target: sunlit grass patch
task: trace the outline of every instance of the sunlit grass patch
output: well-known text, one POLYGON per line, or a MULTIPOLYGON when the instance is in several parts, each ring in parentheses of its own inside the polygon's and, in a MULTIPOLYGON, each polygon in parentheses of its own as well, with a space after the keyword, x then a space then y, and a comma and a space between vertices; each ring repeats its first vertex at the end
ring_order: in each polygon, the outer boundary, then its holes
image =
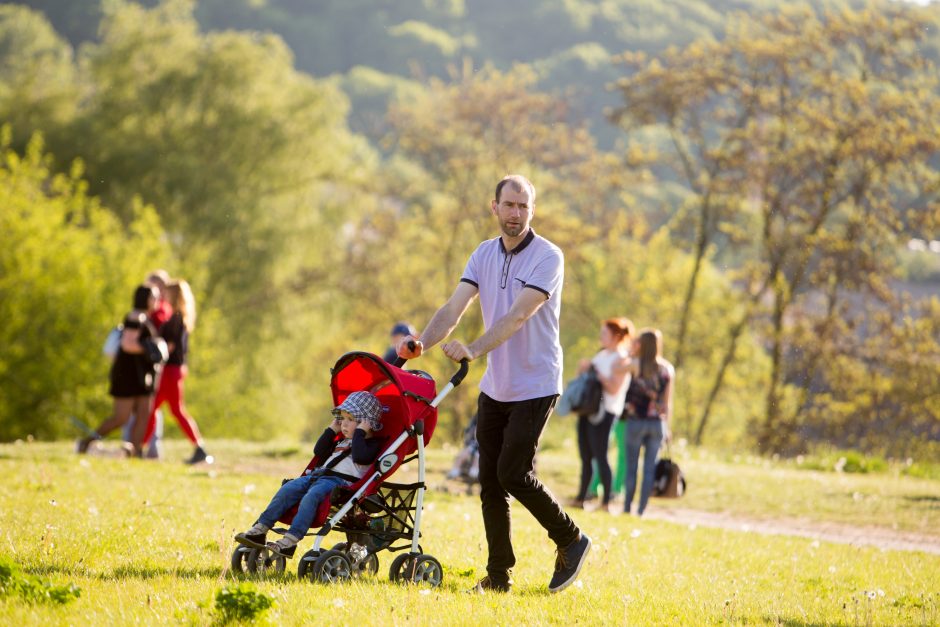
MULTIPOLYGON (((742 528, 720 529, 583 510, 569 512, 595 543, 578 583, 556 596, 546 592, 556 554, 544 531, 518 503, 514 503, 515 586, 510 594, 477 596, 465 593, 485 572, 486 550, 478 496, 443 490, 453 451, 429 450, 429 488, 422 524, 421 549, 439 559, 445 572, 442 586, 432 589, 391 583, 387 572, 393 556, 381 551, 378 574, 333 587, 297 580, 295 559, 282 577, 233 576, 229 569, 233 534, 249 526, 285 477, 299 473, 308 460, 304 453, 274 460, 263 452, 282 447, 219 442, 213 444, 216 465, 193 468, 181 464, 189 449, 185 443, 171 441, 165 462, 75 456, 67 444, 0 445, 0 471, 10 480, 0 483, 0 545, 25 573, 59 586, 75 584, 82 592, 66 609, 0 598, 0 620, 5 624, 209 624, 220 621, 215 599, 229 586, 245 583, 274 603, 258 615, 261 624, 414 624, 418 625, 555 624, 931 624, 940 621, 935 581, 940 581, 940 555, 854 547, 798 537, 759 535, 742 528)), ((833 485, 833 474, 689 456, 684 466, 692 479, 689 495, 674 502, 656 501, 651 507, 712 507, 768 516, 816 510, 821 520, 845 519, 889 505, 898 510, 883 515, 906 523, 926 514, 925 526, 936 523, 936 515, 914 496, 936 494, 936 484, 892 475, 841 475, 833 485)), ((539 458, 540 475, 561 498, 573 491, 577 459, 554 450, 539 458)), ((402 468, 399 480, 413 480, 413 469, 402 468)), ((325 546, 345 539, 331 534, 325 546)))

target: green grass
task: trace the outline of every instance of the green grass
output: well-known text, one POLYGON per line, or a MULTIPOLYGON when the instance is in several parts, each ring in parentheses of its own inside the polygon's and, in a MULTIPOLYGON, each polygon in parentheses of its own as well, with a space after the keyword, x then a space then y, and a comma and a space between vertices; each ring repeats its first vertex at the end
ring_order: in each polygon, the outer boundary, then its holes
MULTIPOLYGON (((577 585, 556 596, 545 591, 554 560, 553 547, 529 514, 514 504, 515 586, 512 594, 475 596, 463 593, 482 573, 487 555, 477 497, 439 490, 455 449, 433 445, 429 452, 429 490, 423 522, 423 549, 441 561, 446 576, 440 589, 393 585, 388 579, 389 555, 382 552, 378 575, 334 587, 297 581, 295 559, 284 577, 252 580, 256 590, 276 603, 261 616, 263 624, 416 624, 420 625, 617 624, 832 624, 839 625, 940 624, 940 555, 882 550, 782 536, 771 536, 584 511, 572 513, 596 543, 577 585)), ((158 463, 73 455, 69 443, 0 445, 0 555, 18 563, 25 572, 55 585, 77 584, 82 596, 66 605, 32 604, 12 596, 0 597, 0 623, 7 625, 142 624, 212 624, 217 594, 234 580, 227 569, 234 534, 251 524, 284 477, 296 474, 308 460, 293 443, 250 444, 212 441, 210 450, 219 458, 214 466, 190 468, 178 463, 190 453, 185 443, 169 442, 168 461, 158 463)), ((937 534, 940 487, 934 482, 888 473, 850 475, 809 471, 754 459, 722 460, 703 451, 674 451, 690 480, 689 494, 679 501, 656 501, 653 507, 695 508, 758 516, 792 515, 818 521, 882 523, 887 527, 937 534)), ((557 445, 540 454, 539 473, 561 498, 572 495, 577 461, 564 445, 567 423, 561 422, 557 445)), ((412 468, 402 469, 395 480, 406 480, 412 468)))

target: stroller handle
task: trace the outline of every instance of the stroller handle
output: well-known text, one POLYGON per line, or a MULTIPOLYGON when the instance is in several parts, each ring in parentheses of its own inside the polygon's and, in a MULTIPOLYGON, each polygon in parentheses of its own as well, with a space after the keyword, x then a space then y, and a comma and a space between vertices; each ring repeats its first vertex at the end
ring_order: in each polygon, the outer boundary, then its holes
MULTIPOLYGON (((396 367, 400 368, 404 366, 408 359, 398 356, 392 364, 396 367)), ((414 351, 416 348, 416 344, 414 340, 410 340, 407 345, 410 351, 414 351)))
MULTIPOLYGON (((460 367, 456 373, 451 377, 450 382, 454 388, 459 385, 467 375, 469 368, 469 360, 465 358, 459 361, 460 367)), ((394 366, 399 368, 403 367, 408 360, 402 357, 398 357, 393 363, 394 366)), ((416 347, 415 341, 410 340, 407 344, 409 350, 414 351, 416 347)))
POLYGON ((467 374, 469 369, 469 360, 465 358, 460 360, 460 366, 458 370, 452 377, 449 382, 455 387, 459 385, 463 380, 467 374))

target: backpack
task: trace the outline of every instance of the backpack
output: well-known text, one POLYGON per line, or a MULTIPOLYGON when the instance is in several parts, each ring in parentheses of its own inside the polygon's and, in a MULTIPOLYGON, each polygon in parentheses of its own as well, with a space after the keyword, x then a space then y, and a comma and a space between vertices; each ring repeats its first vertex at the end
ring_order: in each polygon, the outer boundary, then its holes
POLYGON ((658 460, 655 467, 652 496, 667 498, 676 498, 680 497, 684 494, 686 487, 686 482, 683 474, 678 465, 669 458, 664 457, 658 460))
POLYGON ((570 411, 580 416, 590 416, 598 414, 602 400, 602 385, 593 366, 570 382, 564 393, 567 397, 567 405, 570 411))

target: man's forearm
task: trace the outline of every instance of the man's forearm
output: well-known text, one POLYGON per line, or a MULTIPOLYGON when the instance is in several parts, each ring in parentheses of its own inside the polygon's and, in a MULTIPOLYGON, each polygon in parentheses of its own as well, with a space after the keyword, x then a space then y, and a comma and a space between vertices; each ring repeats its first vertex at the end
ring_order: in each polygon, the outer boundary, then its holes
POLYGON ((507 340, 522 327, 527 317, 511 311, 500 319, 488 330, 479 338, 467 346, 472 354, 474 359, 481 357, 496 348, 507 340))
POLYGON ((459 321, 459 316, 455 316, 451 310, 449 304, 444 304, 432 317, 425 328, 421 333, 419 339, 426 350, 437 344, 450 335, 453 330, 459 321))

